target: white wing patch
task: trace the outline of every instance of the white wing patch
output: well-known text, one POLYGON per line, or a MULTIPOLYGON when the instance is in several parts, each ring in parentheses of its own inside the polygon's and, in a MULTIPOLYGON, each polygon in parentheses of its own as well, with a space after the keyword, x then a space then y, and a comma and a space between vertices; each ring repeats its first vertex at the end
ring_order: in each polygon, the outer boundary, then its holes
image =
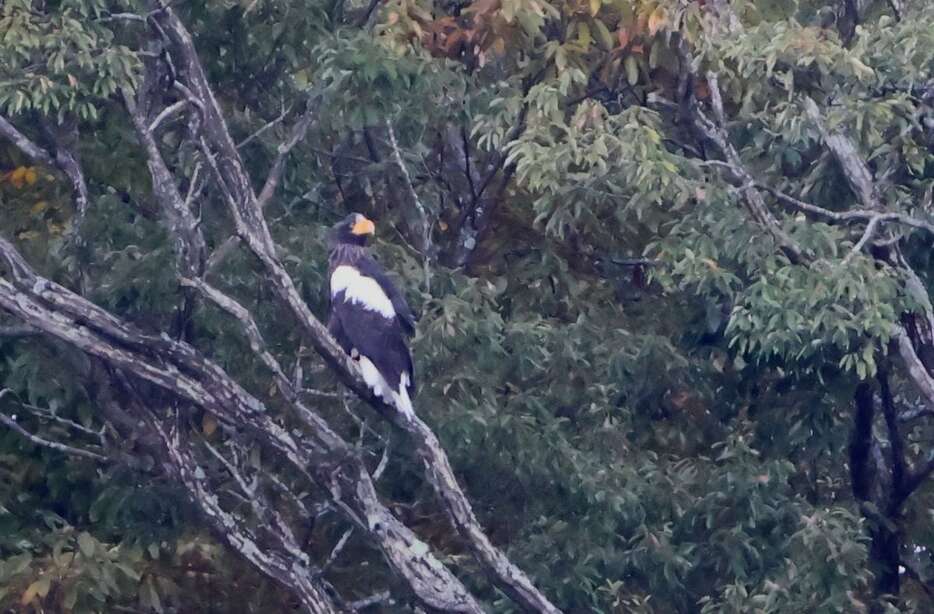
POLYGON ((330 290, 332 298, 342 291, 346 300, 362 305, 365 309, 378 312, 385 317, 391 319, 396 317, 396 313, 388 296, 374 279, 363 275, 351 266, 342 265, 335 268, 330 280, 330 290))
POLYGON ((409 377, 409 373, 401 373, 400 380, 399 391, 393 394, 396 406, 402 413, 414 416, 414 408, 408 393, 409 377))
POLYGON ((414 410, 407 388, 409 381, 409 373, 401 373, 399 391, 394 391, 370 359, 361 355, 358 362, 364 380, 374 393, 385 401, 394 405, 396 409, 405 414, 414 416, 414 410))

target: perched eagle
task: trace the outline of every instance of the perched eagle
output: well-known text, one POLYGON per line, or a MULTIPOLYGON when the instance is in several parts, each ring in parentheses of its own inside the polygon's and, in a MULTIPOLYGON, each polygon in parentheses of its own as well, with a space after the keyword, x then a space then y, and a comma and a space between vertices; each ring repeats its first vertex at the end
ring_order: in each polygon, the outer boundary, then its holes
POLYGON ((411 398, 415 391, 413 364, 405 339, 414 333, 414 317, 403 296, 390 280, 380 265, 370 256, 366 247, 367 238, 375 232, 374 223, 362 215, 353 213, 331 228, 329 239, 329 293, 330 299, 329 330, 345 351, 359 364, 363 378, 376 395, 406 414, 414 414, 411 398))

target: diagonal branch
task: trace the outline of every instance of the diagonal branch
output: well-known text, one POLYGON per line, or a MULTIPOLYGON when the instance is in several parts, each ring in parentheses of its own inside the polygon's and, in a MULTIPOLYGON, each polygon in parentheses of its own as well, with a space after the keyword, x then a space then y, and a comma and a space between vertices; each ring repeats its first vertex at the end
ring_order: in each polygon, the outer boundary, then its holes
MULTIPOLYGON (((72 456, 101 461, 109 461, 108 457, 91 451, 71 446, 58 442, 45 439, 28 431, 19 424, 15 418, 0 412, 0 423, 17 433, 32 443, 39 446, 48 448, 72 456)), ((0 392, 0 398, 11 391, 3 388, 0 392)))
POLYGON ((910 378, 926 400, 930 407, 934 407, 934 380, 928 372, 918 356, 907 332, 903 327, 899 326, 896 330, 894 336, 899 354, 904 362, 910 378))
POLYGON ((11 141, 14 145, 34 162, 57 168, 67 176, 72 184, 75 195, 75 204, 76 216, 72 232, 76 232, 80 227, 90 205, 90 198, 86 180, 77 155, 70 144, 66 140, 74 141, 78 129, 72 125, 68 127, 69 134, 63 134, 64 127, 46 127, 55 144, 55 150, 54 155, 34 142, 22 133, 5 118, 0 115, 0 135, 11 141))
POLYGON ((170 225, 170 230, 176 242, 176 253, 180 269, 187 276, 199 275, 203 267, 206 250, 206 244, 193 213, 182 196, 172 174, 161 153, 141 107, 129 91, 124 91, 124 101, 146 155, 148 168, 153 180, 153 192, 162 207, 163 213, 170 225))
POLYGON ((809 96, 804 99, 804 106, 806 114, 817 127, 825 143, 840 166, 851 189, 866 209, 877 210, 881 209, 875 190, 872 174, 868 167, 861 157, 855 145, 845 134, 829 129, 822 117, 816 103, 809 96))
POLYGON ((315 108, 312 101, 308 101, 306 111, 295 124, 288 139, 278 146, 276 159, 274 161, 261 191, 257 198, 258 206, 262 209, 268 204, 278 187, 285 167, 285 162, 289 154, 296 145, 304 139, 314 117, 315 108))
MULTIPOLYGON (((694 124, 701 133, 716 146, 728 167, 740 184, 740 192, 747 210, 753 219, 775 239, 784 254, 794 263, 801 263, 807 260, 801 248, 782 228, 780 223, 771 213, 761 193, 757 188, 757 183, 749 172, 731 141, 726 129, 722 98, 719 88, 717 74, 709 71, 706 76, 711 95, 712 105, 716 122, 707 117, 696 100, 690 105, 694 124)), ((686 43, 682 41, 679 47, 685 68, 692 66, 686 47, 686 43)))
POLYGON ((289 589, 297 592, 306 611, 312 614, 333 614, 339 611, 321 583, 315 570, 307 565, 299 565, 274 550, 262 545, 242 521, 222 508, 216 495, 209 490, 205 480, 200 477, 204 472, 182 442, 177 428, 166 429, 150 411, 146 411, 147 422, 160 437, 172 470, 185 486, 191 498, 214 531, 222 536, 227 543, 257 568, 289 589))
POLYGON ((38 162, 50 167, 55 166, 54 160, 50 153, 38 145, 22 133, 5 118, 0 115, 0 135, 10 141, 33 161, 38 162))

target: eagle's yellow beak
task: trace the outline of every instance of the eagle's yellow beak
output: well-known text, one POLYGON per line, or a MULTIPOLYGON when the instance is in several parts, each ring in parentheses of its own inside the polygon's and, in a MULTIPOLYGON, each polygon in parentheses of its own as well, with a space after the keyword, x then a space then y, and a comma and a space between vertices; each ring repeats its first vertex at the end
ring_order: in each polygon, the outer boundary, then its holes
POLYGON ((359 219, 354 224, 351 229, 352 234, 358 235, 375 234, 375 224, 367 218, 363 216, 359 216, 359 219))

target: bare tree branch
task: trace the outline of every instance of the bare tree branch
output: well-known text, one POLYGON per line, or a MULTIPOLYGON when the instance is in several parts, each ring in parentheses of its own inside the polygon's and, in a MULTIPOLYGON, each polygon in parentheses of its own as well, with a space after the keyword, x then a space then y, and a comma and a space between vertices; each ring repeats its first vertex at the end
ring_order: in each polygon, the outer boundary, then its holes
POLYGON ((905 364, 909 377, 926 400, 930 407, 934 408, 934 380, 924 366, 917 354, 906 330, 899 326, 896 330, 894 336, 900 356, 905 364))
POLYGON ((5 118, 0 115, 0 135, 13 143, 17 148, 28 156, 32 161, 41 163, 51 167, 55 165, 55 161, 48 151, 38 145, 22 133, 5 118))
MULTIPOLYGON (((174 473, 186 487, 193 501, 215 531, 236 551, 267 575, 298 594, 305 610, 311 614, 336 614, 339 610, 318 579, 320 574, 306 563, 299 564, 262 545, 244 524, 233 515, 222 508, 216 495, 210 491, 203 476, 204 472, 182 442, 177 428, 166 429, 151 412, 147 412, 149 425, 159 434, 174 473)), ((283 535, 281 542, 288 541, 283 535)))
POLYGON ((934 233, 934 223, 914 217, 895 212, 887 212, 881 213, 877 211, 864 209, 847 210, 838 212, 823 208, 803 201, 762 183, 756 183, 756 187, 770 193, 781 203, 789 206, 796 210, 812 214, 833 222, 868 221, 878 218, 879 222, 894 222, 919 229, 934 233))
POLYGON ((849 263, 854 257, 860 253, 865 246, 872 238, 881 221, 881 215, 876 215, 871 218, 858 242, 853 247, 850 251, 844 258, 842 262, 845 265, 849 263))
MULTIPOLYGON (((23 134, 5 118, 0 115, 0 134, 9 140, 33 161, 57 168, 65 174, 71 182, 75 193, 75 202, 76 216, 72 232, 77 232, 87 212, 90 202, 90 198, 84 174, 76 154, 70 144, 65 142, 66 138, 61 132, 62 127, 55 128, 48 130, 55 142, 56 150, 54 156, 23 134)), ((76 128, 71 126, 70 130, 76 133, 76 128)))
MULTIPOLYGON (((757 183, 745 166, 739 154, 733 145, 726 130, 722 99, 719 89, 717 74, 709 71, 706 75, 715 116, 719 118, 717 123, 708 118, 697 103, 690 105, 694 123, 703 135, 715 144, 723 157, 725 163, 740 183, 740 191, 747 209, 754 220, 774 238, 785 255, 794 263, 801 263, 807 259, 802 250, 782 228, 778 220, 772 215, 762 195, 756 187, 757 183)), ((678 45, 682 60, 682 70, 693 70, 691 60, 684 41, 678 45)))
POLYGON ((305 112, 293 127, 290 136, 284 143, 280 144, 277 150, 277 156, 273 163, 263 187, 257 198, 258 205, 261 209, 265 207, 271 199, 277 189, 283 173, 287 156, 295 146, 305 138, 314 116, 315 106, 313 101, 309 100, 305 112))
POLYGON ((432 224, 428 212, 417 193, 407 166, 403 160, 392 123, 387 119, 385 123, 388 133, 394 160, 402 174, 410 196, 418 212, 422 233, 422 239, 421 252, 423 257, 424 275, 426 292, 430 292, 431 283, 431 260, 432 246, 431 234, 432 224))
POLYGON ((181 112, 189 103, 187 100, 180 100, 162 110, 148 126, 148 132, 154 134, 158 129, 160 125, 170 117, 181 112))
POLYGON ((827 127, 814 100, 808 97, 803 101, 806 114, 817 127, 826 145, 831 151, 841 168, 851 189, 866 209, 877 210, 881 208, 876 194, 872 175, 868 167, 862 159, 855 145, 848 137, 841 133, 832 131, 827 127))
MULTIPOLYGON (((0 422, 32 443, 44 447, 72 456, 95 460, 96 461, 109 461, 108 457, 91 451, 71 446, 58 442, 45 439, 28 431, 19 424, 14 417, 7 416, 5 413, 0 412, 0 422)), ((0 391, 0 399, 10 392, 8 388, 0 391)))
POLYGON ((142 110, 129 92, 124 92, 124 100, 140 140, 146 153, 148 167, 153 179, 153 192, 162 208, 176 242, 176 251, 180 269, 184 275, 191 277, 199 275, 204 265, 206 244, 195 217, 183 198, 172 174, 164 160, 142 110))

